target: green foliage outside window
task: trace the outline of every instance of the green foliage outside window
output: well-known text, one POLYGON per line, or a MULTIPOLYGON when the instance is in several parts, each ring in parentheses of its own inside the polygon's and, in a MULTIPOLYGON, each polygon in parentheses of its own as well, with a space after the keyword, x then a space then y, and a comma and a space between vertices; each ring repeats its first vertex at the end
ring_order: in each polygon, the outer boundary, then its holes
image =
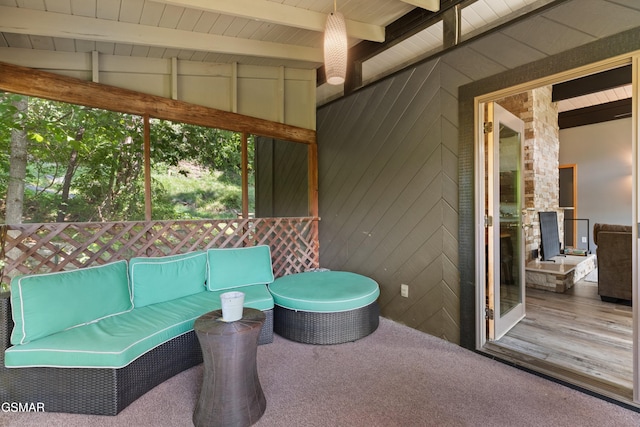
MULTIPOLYGON (((22 96, 0 92, 0 194, 6 196, 9 183, 9 170, 12 132, 26 132, 27 159, 22 222, 110 221, 144 220, 144 158, 143 154, 144 126, 143 117, 35 98, 28 98, 28 109, 21 115, 13 104, 22 96)), ((220 218, 235 217, 241 210, 241 134, 234 132, 160 120, 151 119, 152 217, 157 219, 220 218)), ((0 222, 4 222, 5 204, 0 207, 0 222)), ((253 139, 250 140, 249 154, 253 156, 253 139)))

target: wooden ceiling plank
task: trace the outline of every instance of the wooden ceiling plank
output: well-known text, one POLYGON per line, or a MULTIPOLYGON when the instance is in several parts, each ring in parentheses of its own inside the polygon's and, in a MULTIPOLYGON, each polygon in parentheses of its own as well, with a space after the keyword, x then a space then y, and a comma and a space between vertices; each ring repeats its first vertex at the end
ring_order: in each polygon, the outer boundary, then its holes
POLYGON ((53 40, 55 48, 54 50, 62 52, 75 52, 76 47, 74 41, 71 39, 63 38, 59 38, 55 37, 57 38, 53 38, 53 40))
POLYGON ((117 21, 120 13, 120 8, 121 2, 118 0, 97 0, 96 7, 96 17, 102 19, 106 19, 110 20, 117 21))
POLYGON ((144 5, 144 0, 129 0, 121 4, 118 20, 122 22, 139 23, 141 18, 144 5))
POLYGON ((165 9, 159 22, 158 26, 166 28, 176 29, 184 11, 184 8, 168 5, 165 9))
POLYGON ((33 49, 29 35, 27 34, 5 33, 4 38, 6 41, 8 46, 12 48, 27 49, 33 49))
MULTIPOLYGON (((53 0, 44 0, 44 9, 41 10, 46 10, 51 12, 71 14, 71 3, 69 0, 65 1, 53 0)), ((22 7, 26 7, 24 4, 22 7)))
POLYGON ((30 38, 33 49, 42 50, 55 50, 54 39, 50 37, 36 36, 31 36, 30 38))
POLYGON ((190 9, 185 9, 182 15, 176 28, 182 30, 193 31, 203 13, 202 11, 198 11, 190 9))
POLYGON ((94 18, 96 17, 96 9, 97 7, 96 0, 92 0, 88 1, 84 0, 71 0, 71 13, 74 15, 87 17, 94 18))
MULTIPOLYGON (((324 32, 327 14, 273 2, 250 0, 218 0, 214 1, 206 0, 154 0, 163 3, 215 13, 223 14, 297 28, 320 32, 324 32)), ((346 19, 348 36, 359 39, 380 42, 385 41, 385 34, 384 27, 346 19)))
POLYGON ((0 32, 67 38, 105 42, 124 43, 134 43, 165 49, 171 48, 196 50, 221 53, 305 61, 320 64, 323 60, 322 49, 254 40, 249 40, 211 34, 195 33, 187 31, 147 26, 53 13, 41 11, 0 6, 0 32))

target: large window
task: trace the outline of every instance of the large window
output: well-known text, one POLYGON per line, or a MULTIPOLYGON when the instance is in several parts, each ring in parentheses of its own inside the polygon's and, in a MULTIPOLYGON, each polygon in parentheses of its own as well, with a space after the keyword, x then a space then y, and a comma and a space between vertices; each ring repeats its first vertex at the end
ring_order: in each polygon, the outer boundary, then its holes
MULTIPOLYGON (((145 178, 150 182, 150 201, 153 219, 233 218, 243 214, 243 133, 159 119, 149 119, 149 153, 150 175, 145 177, 144 137, 145 133, 144 118, 140 116, 8 93, 0 93, 0 142, 2 149, 0 191, 6 203, 0 206, 0 222, 4 222, 7 209, 16 217, 16 210, 21 211, 21 222, 67 222, 145 220, 145 178), (21 181, 25 187, 14 186, 21 181)), ((247 211, 255 212, 255 192, 253 182, 254 136, 246 139, 247 211)))
POLYGON ((201 218, 222 218, 256 215, 256 200, 274 199, 274 203, 265 205, 265 214, 284 216, 317 216, 317 151, 315 131, 169 99, 8 64, 0 63, 0 102, 0 143, 2 150, 0 161, 0 194, 8 195, 0 200, 0 222, 105 221, 201 218), (256 155, 260 141, 276 141, 278 156, 273 168, 260 164, 271 157, 256 155), (260 186, 268 195, 256 195, 257 181, 277 183, 275 188, 260 186), (284 171, 282 160, 297 158, 303 171, 289 165, 284 171), (280 152, 282 147, 292 150, 291 157, 280 152), (259 178, 259 171, 268 171, 269 175, 259 178))

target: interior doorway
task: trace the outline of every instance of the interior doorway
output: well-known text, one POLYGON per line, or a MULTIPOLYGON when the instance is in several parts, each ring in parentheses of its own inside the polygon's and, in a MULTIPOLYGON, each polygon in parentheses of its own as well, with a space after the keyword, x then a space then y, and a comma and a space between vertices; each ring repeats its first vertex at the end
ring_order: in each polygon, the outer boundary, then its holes
MULTIPOLYGON (((553 305, 562 316, 571 317, 570 310, 589 310, 595 312, 609 309, 599 307, 600 301, 594 287, 579 287, 554 295, 536 289, 531 292, 533 298, 544 303, 530 311, 535 304, 523 300, 526 316, 512 329, 526 341, 533 342, 526 335, 538 334, 543 336, 528 349, 517 345, 503 344, 510 340, 512 344, 516 341, 507 331, 503 337, 491 334, 491 311, 485 308, 485 304, 491 300, 492 271, 496 269, 495 263, 500 260, 499 253, 491 259, 490 250, 477 251, 476 268, 485 273, 476 273, 477 280, 482 281, 484 292, 477 292, 478 310, 484 314, 483 318, 477 317, 481 326, 477 331, 478 350, 623 402, 638 406, 637 383, 637 309, 610 307, 613 315, 622 313, 621 328, 627 336, 628 343, 623 345, 623 359, 605 359, 601 362, 592 362, 604 364, 605 370, 608 365, 621 364, 626 382, 623 386, 599 377, 599 373, 590 372, 588 364, 579 367, 580 351, 599 351, 595 345, 574 344, 573 359, 564 364, 556 358, 554 343, 565 344, 562 338, 552 338, 553 329, 579 331, 580 326, 564 324, 556 318, 539 330, 527 329, 534 317, 545 317, 551 319, 548 308, 553 305)), ((552 210, 558 214, 558 224, 561 240, 560 244, 563 248, 578 248, 590 244, 589 237, 584 243, 578 221, 577 166, 563 167, 558 162, 548 167, 549 172, 555 168, 556 192, 549 197, 554 201, 546 207, 536 197, 545 195, 544 185, 537 189, 525 183, 524 206, 521 225, 530 225, 524 228, 525 249, 523 259, 525 263, 539 256, 540 243, 535 236, 539 236, 540 225, 537 219, 539 212, 552 210), (560 195, 560 175, 564 172, 569 172, 570 192, 560 195), (566 201, 566 196, 572 200, 566 201)), ((508 97, 516 97, 524 91, 535 90, 538 86, 532 84, 476 98, 476 117, 478 133, 486 126, 488 110, 485 106, 508 97)), ((488 182, 492 174, 488 142, 478 135, 476 141, 487 146, 476 147, 476 154, 485 153, 483 161, 476 157, 476 178, 488 182)), ((491 184, 486 184, 481 188, 476 188, 476 206, 484 212, 484 221, 478 220, 477 224, 487 227, 487 216, 490 224, 491 219, 487 212, 491 190, 491 184)), ((635 178, 627 193, 629 199, 637 200, 637 186, 635 178)), ((629 140, 630 152, 637 153, 637 132, 629 140)), ((606 69, 605 65, 599 64, 596 68, 584 71, 585 75, 606 69)), ((559 76, 554 79, 545 79, 546 86, 567 78, 559 76)), ((528 170, 538 166, 528 165, 529 157, 525 151, 525 176, 528 170)), ((637 176, 637 160, 634 155, 628 157, 634 161, 633 175, 637 176)), ((489 233, 476 230, 476 240, 489 233)), ((637 280, 637 264, 634 259, 634 281, 637 280)), ((587 330, 596 330, 595 325, 582 325, 587 330)), ((634 209, 630 216, 636 219, 638 211, 634 209)), ((576 72, 571 72, 571 78, 580 77, 576 72)), ((482 241, 485 246, 490 241, 485 237, 482 241)), ((601 314, 599 321, 608 316, 601 314)), ((633 122, 638 130, 635 116, 633 122)), ((602 352, 607 353, 607 349, 603 347, 602 352)), ((637 227, 633 234, 637 237, 637 227)), ((638 294, 634 293, 634 303, 638 294)), ((637 242, 634 237, 634 244, 637 248, 637 242)), ((634 288, 637 293, 637 282, 634 288)), ((597 163, 591 167, 598 167, 597 163)))

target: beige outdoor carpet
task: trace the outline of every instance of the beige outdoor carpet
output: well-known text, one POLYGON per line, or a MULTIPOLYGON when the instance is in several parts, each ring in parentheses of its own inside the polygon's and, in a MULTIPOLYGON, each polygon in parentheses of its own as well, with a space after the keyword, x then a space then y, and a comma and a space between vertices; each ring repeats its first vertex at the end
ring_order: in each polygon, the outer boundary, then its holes
MULTIPOLYGON (((352 343, 327 346, 318 346, 295 343, 276 336, 274 342, 258 347, 258 366, 260 379, 267 401, 266 411, 255 425, 261 427, 284 426, 363 426, 572 426, 640 426, 640 413, 635 412, 493 360, 413 329, 382 318, 379 329, 368 337, 352 343)), ((147 393, 115 417, 44 413, 0 413, 0 426, 144 426, 169 427, 190 426, 202 376, 202 364, 174 377, 147 393)))

